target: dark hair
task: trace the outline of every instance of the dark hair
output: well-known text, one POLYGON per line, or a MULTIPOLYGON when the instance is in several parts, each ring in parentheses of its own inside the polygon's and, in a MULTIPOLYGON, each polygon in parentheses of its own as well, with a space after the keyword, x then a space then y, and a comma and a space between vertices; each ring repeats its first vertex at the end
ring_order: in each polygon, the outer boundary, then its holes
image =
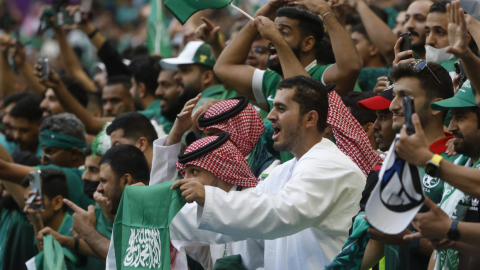
POLYGON ((143 153, 139 149, 132 145, 119 145, 111 148, 103 155, 100 161, 100 165, 105 163, 109 164, 116 177, 116 181, 117 180, 126 174, 130 174, 135 181, 144 183, 144 184, 148 185, 149 180, 150 176, 150 171, 148 163, 143 153))
POLYGON ((335 57, 331 43, 330 37, 327 32, 320 43, 320 50, 317 50, 316 57, 316 59, 319 65, 324 65, 333 64, 336 62, 335 57))
POLYGON ((28 151, 16 151, 11 154, 12 159, 14 163, 32 167, 37 166, 41 164, 39 159, 36 156, 36 155, 28 151))
POLYGON ((320 133, 323 133, 327 125, 328 105, 328 92, 325 86, 317 80, 310 77, 302 76, 295 76, 281 81, 278 87, 279 90, 286 89, 294 89, 295 93, 292 98, 292 100, 298 103, 300 108, 300 115, 302 116, 313 110, 318 113, 318 117, 317 128, 320 133))
MULTIPOLYGON (((44 195, 51 199, 55 198, 56 196, 60 195, 64 198, 69 199, 69 191, 66 174, 60 170, 48 168, 40 169, 40 175, 42 182, 42 191, 44 195)), ((28 188, 29 184, 28 176, 22 181, 21 185, 28 188)), ((65 204, 63 204, 63 210, 66 211, 68 210, 68 206, 65 204)))
POLYGON ((89 156, 93 154, 92 147, 92 145, 88 145, 85 149, 83 153, 85 157, 89 156))
POLYGON ((148 49, 147 47, 143 45, 141 45, 134 47, 130 46, 123 50, 120 55, 123 59, 126 59, 131 60, 139 56, 148 56, 149 54, 148 49))
POLYGON ((442 1, 437 1, 433 4, 430 6, 429 13, 436 12, 441 13, 445 13, 447 12, 446 9, 447 4, 451 3, 451 1, 444 0, 442 1))
POLYGON ((315 14, 311 12, 305 7, 283 7, 278 10, 275 17, 286 17, 294 20, 298 20, 299 29, 303 39, 309 36, 313 36, 315 40, 315 44, 314 47, 317 53, 320 49, 320 44, 324 34, 324 25, 322 20, 315 14))
POLYGON ((74 77, 64 75, 64 76, 61 77, 61 81, 62 81, 66 88, 70 93, 83 107, 87 107, 88 101, 87 91, 83 84, 77 79, 74 77))
POLYGON ((160 63, 161 57, 157 56, 141 56, 134 59, 129 66, 133 77, 134 77, 137 84, 144 83, 149 93, 154 96, 156 89, 158 85, 157 81, 160 71, 161 73, 161 68, 160 63))
POLYGON ((150 146, 153 146, 153 141, 157 139, 158 136, 154 127, 148 118, 142 114, 137 112, 131 112, 122 114, 114 119, 110 125, 106 128, 107 135, 111 135, 111 133, 122 128, 123 132, 123 137, 129 139, 136 141, 142 137, 146 138, 150 146))
MULTIPOLYGON (((447 70, 446 70, 440 65, 432 62, 428 62, 427 66, 421 71, 418 73, 410 63, 404 64, 400 64, 393 68, 390 72, 390 77, 394 83, 400 79, 406 77, 415 78, 419 79, 420 83, 420 87, 426 92, 426 99, 430 101, 437 98, 447 99, 453 97, 454 93, 453 88, 453 84, 450 76, 447 70), (436 77, 441 82, 441 86, 432 74, 433 73, 436 77), (433 72, 431 74, 430 70, 433 72)), ((446 111, 443 115, 446 116, 446 111)))
POLYGON ((131 77, 124 75, 117 75, 109 77, 108 76, 108 80, 106 84, 107 86, 119 84, 123 84, 122 85, 127 92, 128 92, 132 85, 131 82, 131 77))
POLYGON ((58 133, 70 136, 83 142, 86 142, 86 138, 85 136, 86 130, 84 125, 74 114, 68 113, 62 113, 60 114, 54 115, 46 118, 41 125, 39 129, 40 131, 49 130, 58 133))
MULTIPOLYGON (((7 96, 3 99, 3 108, 7 107, 9 104, 18 102, 20 100, 24 98, 32 95, 31 93, 13 93, 7 96)), ((32 94, 34 95, 36 94, 32 94)))
POLYGON ((376 96, 376 94, 372 92, 349 92, 346 96, 342 97, 342 101, 344 102, 345 106, 350 107, 350 112, 355 118, 362 126, 368 123, 374 123, 377 117, 375 110, 367 110, 369 111, 362 110, 358 107, 357 102, 366 99, 376 96))
POLYGON ((27 119, 30 123, 36 122, 40 122, 42 119, 42 109, 40 108, 40 104, 42 100, 40 95, 33 95, 32 96, 28 96, 18 101, 16 105, 15 105, 10 112, 10 116, 16 118, 23 118, 27 119))
POLYGON ((351 28, 350 33, 358 32, 358 33, 363 35, 365 39, 367 39, 371 44, 371 41, 365 28, 363 24, 360 23, 355 25, 351 28))

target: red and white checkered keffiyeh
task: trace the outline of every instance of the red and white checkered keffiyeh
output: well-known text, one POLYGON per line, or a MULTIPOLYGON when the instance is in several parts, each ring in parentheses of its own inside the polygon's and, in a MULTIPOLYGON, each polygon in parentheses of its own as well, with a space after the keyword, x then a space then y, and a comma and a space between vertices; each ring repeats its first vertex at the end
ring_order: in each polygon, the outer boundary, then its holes
MULTIPOLYGON (((225 182, 244 187, 255 187, 259 180, 259 179, 254 176, 245 158, 242 154, 232 142, 228 140, 223 145, 200 157, 184 164, 177 162, 176 165, 183 177, 185 176, 185 169, 187 165, 194 165, 202 168, 210 172, 225 182)), ((183 154, 186 154, 201 148, 212 142, 218 138, 218 136, 209 136, 196 141, 189 146, 183 154)))
POLYGON ((349 111, 339 96, 335 91, 331 91, 328 96, 329 108, 328 112, 327 123, 331 125, 336 142, 336 146, 353 161, 354 161, 362 171, 366 177, 375 166, 382 162, 382 159, 373 148, 365 132, 360 124, 349 111))
MULTIPOLYGON (((228 119, 208 127, 201 127, 197 124, 200 130, 204 131, 209 129, 216 128, 229 133, 231 139, 240 151, 245 157, 249 155, 257 143, 264 132, 265 129, 263 120, 259 112, 249 103, 240 113, 228 119)), ((205 113, 203 117, 208 118, 221 114, 231 109, 237 105, 239 101, 238 99, 231 99, 219 102, 211 106, 205 113)))

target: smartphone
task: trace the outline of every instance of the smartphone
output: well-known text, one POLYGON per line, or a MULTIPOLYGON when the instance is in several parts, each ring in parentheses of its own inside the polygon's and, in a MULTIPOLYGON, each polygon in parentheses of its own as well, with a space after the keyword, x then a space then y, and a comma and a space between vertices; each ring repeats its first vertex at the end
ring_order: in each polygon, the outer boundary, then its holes
MULTIPOLYGON (((399 35, 403 38, 402 42, 400 46, 400 50, 401 52, 411 50, 411 36, 410 32, 406 32, 399 35)), ((401 59, 404 60, 414 57, 412 56, 414 55, 409 55, 411 56, 406 56, 401 59)))
POLYGON ((462 87, 463 83, 467 80, 467 77, 460 60, 458 62, 457 60, 454 64, 455 71, 457 75, 460 75, 459 83, 459 87, 462 87))
POLYGON ((41 58, 37 60, 37 62, 40 66, 41 64, 41 68, 40 72, 42 73, 41 79, 43 79, 48 78, 50 71, 49 63, 48 58, 41 58))
POLYGON ((44 208, 44 204, 42 186, 42 180, 40 176, 40 172, 38 171, 32 171, 28 176, 29 181, 31 190, 34 190, 38 193, 32 195, 28 200, 27 203, 28 204, 33 208, 37 210, 43 210, 44 208), (41 197, 41 204, 40 206, 33 204, 33 202, 37 196, 41 197))
POLYGON ((412 116, 415 112, 414 105, 414 99, 408 96, 403 98, 403 106, 404 120, 405 124, 407 127, 407 134, 410 135, 414 134, 415 132, 414 126, 412 120, 412 116))

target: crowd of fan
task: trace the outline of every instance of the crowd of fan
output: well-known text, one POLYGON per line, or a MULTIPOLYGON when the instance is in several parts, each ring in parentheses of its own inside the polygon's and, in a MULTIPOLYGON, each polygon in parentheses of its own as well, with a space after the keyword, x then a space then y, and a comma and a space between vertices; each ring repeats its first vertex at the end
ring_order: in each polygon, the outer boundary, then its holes
MULTIPOLYGON (((144 0, 118 7, 109 2, 93 1, 92 15, 81 23, 67 28, 55 26, 35 38, 29 23, 36 22, 36 14, 46 8, 37 1, 29 7, 7 1, 3 3, 4 12, 12 12, 12 19, 23 20, 21 38, 34 40, 33 44, 23 44, 12 35, 14 27, 5 25, 0 40, 0 89, 2 114, 0 140, 0 269, 34 269, 45 255, 48 235, 62 246, 66 269, 118 269, 149 268, 140 255, 135 263, 122 260, 128 251, 119 251, 112 230, 129 211, 143 213, 145 219, 157 220, 169 214, 164 209, 148 206, 148 190, 171 183, 154 201, 169 210, 175 188, 187 203, 168 222, 170 269, 477 269, 480 264, 480 215, 478 208, 480 193, 480 93, 480 61, 476 44, 480 42, 480 21, 460 9, 460 1, 349 0, 345 1, 303 0, 270 0, 264 3, 246 0, 239 5, 253 14, 254 22, 228 9, 198 11, 184 26, 168 13, 169 29, 173 58, 149 54, 145 46, 146 24, 150 6, 144 0), (383 158, 391 151, 418 168, 426 204, 402 233, 391 236, 369 225, 364 208, 382 173, 383 158), (406 132, 403 97, 414 98, 413 135, 406 132), (37 191, 30 188, 29 174, 39 171, 43 196, 26 203, 37 191), (402 51, 402 33, 410 32, 412 50, 402 51), (50 71, 35 58, 48 57, 50 71), (368 224, 360 238, 358 232, 359 224, 368 224), (351 238, 359 249, 349 252, 351 238), (126 189, 131 205, 124 205, 126 189), (459 62, 464 74, 455 69, 459 62), (435 170, 423 169, 432 163, 435 170), (43 203, 44 210, 34 209, 43 203)), ((68 6, 72 15, 81 6, 68 6)))

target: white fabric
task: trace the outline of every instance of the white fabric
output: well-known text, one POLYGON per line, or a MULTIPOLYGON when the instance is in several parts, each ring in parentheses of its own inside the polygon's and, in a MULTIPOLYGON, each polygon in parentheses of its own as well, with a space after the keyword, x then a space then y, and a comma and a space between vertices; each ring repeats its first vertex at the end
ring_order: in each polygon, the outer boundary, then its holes
POLYGON ((154 141, 153 146, 152 171, 151 169, 150 180, 149 185, 153 185, 158 184, 165 182, 176 180, 178 175, 176 167, 176 161, 178 160, 178 156, 181 150, 181 144, 179 143, 168 147, 164 146, 168 137, 169 136, 165 136, 161 138, 154 141))
POLYGON ((114 244, 114 240, 113 229, 112 232, 110 240, 109 250, 107 254, 106 261, 106 270, 115 270, 117 269, 115 251, 114 244))
POLYGON ((214 187, 206 186, 205 206, 198 209, 199 229, 207 230, 242 238, 257 238, 270 239, 265 241, 265 269, 322 269, 331 262, 347 239, 352 217, 358 212, 361 193, 365 185, 365 177, 358 167, 329 140, 323 140, 308 151, 299 161, 293 159, 279 166, 263 181, 255 188, 240 192, 226 192, 214 187))
POLYGON ((202 44, 205 42, 201 41, 190 41, 192 42, 188 42, 183 50, 178 56, 177 58, 166 58, 161 60, 160 63, 162 68, 168 70, 178 71, 178 65, 187 64, 194 64, 193 60, 197 51, 202 44))
POLYGON ((37 268, 36 269, 35 257, 32 257, 32 258, 25 263, 25 264, 27 268, 27 270, 36 270, 37 268))

